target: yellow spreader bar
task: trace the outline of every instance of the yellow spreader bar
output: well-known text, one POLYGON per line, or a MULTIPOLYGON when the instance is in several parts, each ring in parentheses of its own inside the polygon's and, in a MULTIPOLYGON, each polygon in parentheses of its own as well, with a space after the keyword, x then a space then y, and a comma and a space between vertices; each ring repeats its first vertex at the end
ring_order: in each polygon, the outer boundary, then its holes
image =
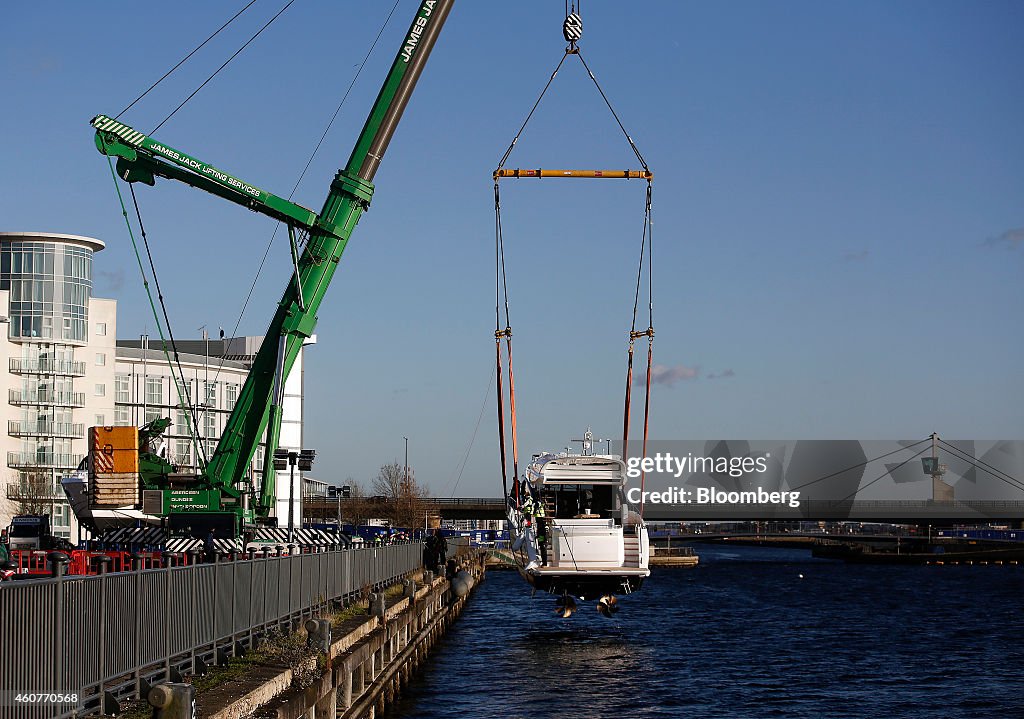
POLYGON ((653 172, 645 170, 562 170, 540 169, 500 169, 492 173, 495 180, 502 178, 590 178, 601 179, 653 179, 653 172))

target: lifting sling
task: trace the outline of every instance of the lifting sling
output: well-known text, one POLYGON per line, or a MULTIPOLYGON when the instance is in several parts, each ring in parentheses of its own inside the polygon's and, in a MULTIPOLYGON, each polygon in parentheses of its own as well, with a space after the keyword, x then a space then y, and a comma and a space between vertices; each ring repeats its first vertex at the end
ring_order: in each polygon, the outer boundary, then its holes
MULTIPOLYGON (((651 215, 653 174, 583 57, 577 44, 582 32, 582 23, 574 5, 563 25, 563 36, 568 43, 563 55, 493 173, 494 187, 496 284, 495 327, 494 336, 496 344, 498 436, 503 486, 506 502, 520 507, 516 412, 514 378, 512 363, 512 336, 504 255, 504 247, 501 218, 500 183, 501 179, 568 179, 639 179, 647 182, 644 220, 632 323, 629 335, 626 384, 623 414, 623 458, 628 457, 627 451, 631 411, 631 390, 633 379, 634 341, 647 336, 648 345, 645 387, 642 451, 646 456, 649 432, 650 398, 654 338, 651 251, 652 219, 651 215), (579 169, 507 169, 505 165, 523 132, 565 61, 570 55, 579 58, 638 160, 642 169, 593 170, 579 169), (512 473, 513 479, 511 497, 509 492, 506 442, 502 350, 502 339, 505 340, 508 370, 509 425, 511 432, 512 473), (637 330, 640 291, 643 284, 645 261, 647 272, 648 305, 648 329, 637 330), (502 328, 502 300, 504 304, 504 328, 502 328)), ((641 492, 645 483, 645 472, 641 472, 641 492)), ((641 501, 640 512, 642 517, 644 507, 641 501)))

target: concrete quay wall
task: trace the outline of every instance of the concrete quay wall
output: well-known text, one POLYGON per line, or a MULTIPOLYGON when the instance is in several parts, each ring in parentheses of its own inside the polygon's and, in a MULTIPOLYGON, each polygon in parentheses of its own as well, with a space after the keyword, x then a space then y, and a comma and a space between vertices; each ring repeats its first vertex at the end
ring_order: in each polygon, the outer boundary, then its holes
MULTIPOLYGON (((200 697, 199 716, 214 719, 244 719, 255 716, 265 719, 377 719, 426 661, 431 650, 461 613, 471 594, 459 596, 448 579, 426 575, 423 582, 405 579, 403 597, 389 606, 385 606, 382 593, 371 600, 370 614, 363 623, 339 637, 330 636, 328 650, 308 661, 324 664, 323 674, 303 689, 292 688, 296 669, 286 669, 266 678, 259 686, 216 710, 200 697)), ((484 578, 485 566, 483 554, 467 554, 456 559, 458 567, 472 577, 472 587, 484 578)))

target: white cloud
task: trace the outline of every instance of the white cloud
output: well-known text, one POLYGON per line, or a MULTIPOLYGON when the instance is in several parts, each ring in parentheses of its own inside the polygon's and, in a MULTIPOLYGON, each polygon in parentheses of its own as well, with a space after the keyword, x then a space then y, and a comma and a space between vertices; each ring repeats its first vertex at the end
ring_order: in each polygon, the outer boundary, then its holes
POLYGON ((1024 228, 1013 228, 1007 230, 995 237, 991 237, 985 240, 984 245, 990 247, 1004 247, 1010 250, 1015 250, 1024 245, 1024 228))
MULTIPOLYGON (((689 380, 696 379, 699 374, 699 368, 693 368, 682 365, 668 366, 659 364, 655 364, 651 369, 651 379, 652 383, 661 384, 671 386, 676 382, 682 380, 689 380)), ((639 374, 638 381, 642 383, 646 380, 646 373, 642 371, 639 374)))

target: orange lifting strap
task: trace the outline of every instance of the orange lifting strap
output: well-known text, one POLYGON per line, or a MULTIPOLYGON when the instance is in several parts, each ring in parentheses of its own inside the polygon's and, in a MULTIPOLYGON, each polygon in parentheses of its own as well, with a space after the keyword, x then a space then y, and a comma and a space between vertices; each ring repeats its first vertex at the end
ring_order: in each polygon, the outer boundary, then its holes
MULTIPOLYGON (((645 383, 644 416, 642 447, 641 456, 647 456, 647 451, 649 432, 649 421, 650 395, 652 372, 654 328, 650 327, 645 331, 631 331, 628 350, 627 371, 623 419, 623 458, 628 458, 628 444, 631 409, 631 390, 633 373, 634 341, 641 337, 648 336, 648 341, 647 365, 645 383)), ((642 518, 644 506, 643 495, 645 487, 645 471, 641 464, 641 494, 640 513, 642 518)))
MULTIPOLYGON (((652 204, 652 183, 648 180, 644 224, 636 285, 632 325, 629 336, 627 372, 623 419, 623 458, 628 459, 628 445, 631 408, 631 394, 634 347, 634 341, 644 336, 648 338, 647 368, 645 382, 644 423, 643 431, 642 456, 646 458, 649 433, 649 416, 653 353, 653 342, 655 333, 653 325, 653 281, 652 258, 653 231, 652 204), (636 330, 639 306, 639 301, 645 262, 647 271, 649 327, 645 330, 636 330)), ((641 492, 640 515, 643 516, 644 507, 643 494, 645 487, 646 472, 641 465, 641 492)))
POLYGON ((518 179, 525 178, 580 178, 603 179, 653 179, 653 173, 649 170, 568 170, 542 169, 518 169, 498 169, 493 174, 493 179, 510 178, 518 179))
MULTIPOLYGON (((519 179, 532 178, 641 179, 647 182, 646 207, 631 331, 629 335, 629 349, 623 421, 623 459, 628 458, 627 449, 629 430, 634 341, 641 337, 649 337, 644 414, 643 453, 647 452, 654 330, 653 325, 653 299, 649 299, 649 325, 647 330, 637 331, 638 305, 646 254, 649 292, 653 298, 651 287, 651 191, 653 174, 582 55, 578 46, 582 26, 575 7, 563 26, 563 35, 569 44, 550 77, 492 174, 494 182, 496 283, 495 328, 500 456, 506 501, 513 499, 516 506, 520 504, 515 392, 512 366, 511 329, 501 218, 499 180, 503 178, 519 179), (626 139, 642 169, 595 170, 563 169, 506 169, 505 165, 525 129, 565 61, 570 55, 578 58, 626 139), (513 476, 513 497, 509 495, 508 487, 502 356, 501 339, 506 341, 508 364, 509 408, 512 448, 513 476), (504 305, 504 330, 500 329, 502 300, 504 305)), ((641 491, 644 487, 645 476, 642 472, 641 491)), ((642 517, 644 507, 642 502, 639 510, 642 517)))
MULTIPOLYGON (((506 326, 505 330, 495 330, 497 377, 497 404, 499 431, 500 454, 503 483, 506 499, 509 495, 507 478, 504 403, 503 376, 501 344, 501 339, 505 337, 509 374, 509 409, 513 462, 513 477, 518 480, 518 456, 516 410, 514 383, 514 374, 512 365, 511 328, 506 326)), ((513 497, 517 507, 519 504, 519 481, 513 481, 513 497)))
MULTIPOLYGON (((508 488, 505 447, 505 434, 504 430, 505 426, 503 396, 503 372, 502 368, 500 335, 496 331, 496 360, 497 392, 497 405, 499 440, 500 450, 501 469, 504 492, 507 499, 508 496, 508 488)), ((518 482, 513 484, 518 490, 518 482)), ((518 496, 516 496, 516 503, 518 506, 518 496)))

